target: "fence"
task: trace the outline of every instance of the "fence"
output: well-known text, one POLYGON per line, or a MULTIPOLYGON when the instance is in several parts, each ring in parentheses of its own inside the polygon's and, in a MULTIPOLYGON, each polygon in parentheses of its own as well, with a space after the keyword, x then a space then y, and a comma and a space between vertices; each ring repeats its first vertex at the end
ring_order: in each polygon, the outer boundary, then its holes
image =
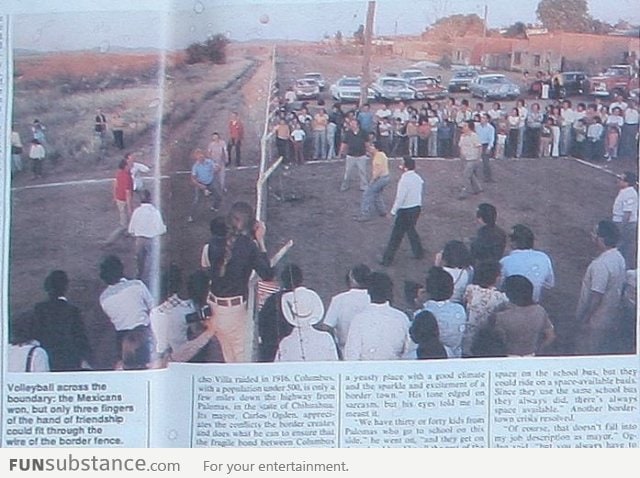
MULTIPOLYGON (((271 56, 271 68, 265 110, 265 120, 263 132, 261 139, 261 154, 258 179, 256 183, 256 219, 267 225, 267 219, 266 215, 268 196, 268 181, 270 176, 282 163, 283 158, 279 157, 271 165, 272 135, 270 126, 277 109, 277 102, 273 101, 277 93, 276 82, 276 67, 277 55, 276 48, 274 45, 271 56)), ((258 276, 254 273, 250 279, 249 288, 248 308, 249 316, 253 318, 253 325, 248 335, 249 349, 253 351, 251 359, 256 360, 255 353, 257 349, 257 317, 261 304, 261 297, 277 288, 277 284, 260 281, 258 276)), ((294 244, 289 240, 271 259, 271 265, 275 266, 294 244)))

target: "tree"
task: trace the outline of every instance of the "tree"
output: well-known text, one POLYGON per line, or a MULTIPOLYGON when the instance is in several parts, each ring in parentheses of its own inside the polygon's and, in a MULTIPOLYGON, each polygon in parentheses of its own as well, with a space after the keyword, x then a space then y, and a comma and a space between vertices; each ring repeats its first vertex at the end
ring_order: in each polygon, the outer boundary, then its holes
POLYGON ((458 37, 481 35, 484 30, 484 21, 476 14, 456 14, 441 18, 435 22, 429 32, 435 37, 444 41, 450 41, 454 38, 458 37))
POLYGON ((589 14, 587 0, 541 0, 538 5, 536 12, 538 18, 546 28, 550 31, 581 32, 589 32, 592 20, 589 14))
POLYGON ((595 19, 591 19, 589 27, 590 27, 590 33, 602 35, 606 35, 614 30, 614 26, 604 21, 599 20, 595 19))
POLYGON ((226 46, 228 45, 229 41, 226 36, 219 34, 211 35, 205 42, 192 44, 187 47, 186 52, 187 56, 186 61, 187 64, 192 64, 206 62, 210 62, 216 64, 222 64, 226 62, 226 46))
POLYGON ((527 38, 527 29, 526 25, 522 22, 515 22, 513 25, 509 26, 503 36, 510 38, 527 38))
POLYGON ((354 32, 353 36, 356 42, 363 45, 365 43, 364 36, 364 25, 360 24, 358 28, 359 29, 354 32))

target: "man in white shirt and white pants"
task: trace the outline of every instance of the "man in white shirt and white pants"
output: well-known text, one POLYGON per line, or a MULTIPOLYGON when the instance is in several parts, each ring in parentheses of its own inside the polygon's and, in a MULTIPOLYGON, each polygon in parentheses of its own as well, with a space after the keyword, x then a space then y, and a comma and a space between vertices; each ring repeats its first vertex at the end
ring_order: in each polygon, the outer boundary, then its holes
POLYGON ((386 267, 391 265, 396 252, 405 234, 407 234, 414 258, 420 259, 425 255, 420 238, 415 228, 421 209, 424 180, 415 172, 415 160, 410 157, 404 157, 402 169, 404 172, 399 181, 395 200, 391 212, 395 219, 390 239, 382 258, 380 264, 386 267))
POLYGON ((129 225, 129 234, 135 237, 136 258, 137 266, 137 278, 143 281, 150 289, 155 296, 158 292, 156 285, 158 281, 159 269, 159 244, 160 236, 166 233, 167 228, 163 221, 161 214, 151 203, 151 192, 145 189, 141 193, 141 204, 133 213, 129 225))

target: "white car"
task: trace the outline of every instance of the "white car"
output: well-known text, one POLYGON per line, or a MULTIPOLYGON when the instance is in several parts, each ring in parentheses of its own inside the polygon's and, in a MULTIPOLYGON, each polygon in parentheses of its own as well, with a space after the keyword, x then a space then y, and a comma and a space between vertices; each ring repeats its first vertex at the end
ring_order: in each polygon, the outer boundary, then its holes
POLYGON ((307 79, 311 79, 315 80, 318 84, 320 89, 320 91, 325 91, 324 90, 326 86, 326 82, 324 76, 320 73, 315 72, 312 72, 308 73, 304 73, 303 78, 307 79))
MULTIPOLYGON (((330 93, 335 100, 342 102, 357 102, 360 100, 361 92, 361 77, 343 77, 330 87, 330 93)), ((370 87, 368 90, 368 100, 375 100, 375 94, 370 87)))
POLYGON ((307 99, 317 99, 320 93, 320 88, 316 80, 303 78, 296 81, 294 89, 295 95, 298 100, 307 99))
POLYGON ((410 101, 415 99, 416 93, 414 89, 410 87, 408 81, 404 79, 395 77, 379 77, 372 86, 377 98, 380 100, 395 101, 410 101))

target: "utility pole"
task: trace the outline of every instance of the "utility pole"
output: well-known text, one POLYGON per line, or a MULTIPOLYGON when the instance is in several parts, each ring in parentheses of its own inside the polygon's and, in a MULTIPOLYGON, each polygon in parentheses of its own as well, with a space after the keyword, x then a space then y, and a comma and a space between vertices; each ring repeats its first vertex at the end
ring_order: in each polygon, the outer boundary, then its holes
POLYGON ((361 94, 360 96, 359 107, 362 107, 368 100, 368 88, 371 81, 370 74, 370 67, 372 35, 375 13, 375 9, 376 1, 369 1, 368 6, 366 22, 364 33, 363 63, 362 70, 361 94))
POLYGON ((484 7, 483 30, 482 49, 480 57, 480 64, 481 70, 485 66, 486 44, 487 28, 488 6, 486 3, 484 7))

